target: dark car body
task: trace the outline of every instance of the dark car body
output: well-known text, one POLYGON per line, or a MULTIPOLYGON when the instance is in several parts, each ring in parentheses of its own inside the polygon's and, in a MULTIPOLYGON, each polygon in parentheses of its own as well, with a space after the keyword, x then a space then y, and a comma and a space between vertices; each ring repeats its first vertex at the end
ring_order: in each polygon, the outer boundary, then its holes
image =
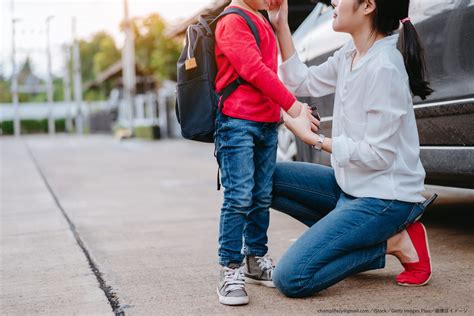
MULTIPOLYGON (((423 101, 417 97, 414 98, 414 106, 420 141, 422 162, 427 174, 426 183, 430 184, 455 187, 474 188, 474 15, 474 0, 411 0, 410 17, 416 28, 425 48, 428 76, 431 86, 436 91, 423 101)), ((300 57, 307 65, 318 65, 322 63, 346 42, 350 39, 349 35, 334 32, 332 28, 332 8, 323 3, 328 1, 319 1, 313 12, 300 26, 293 35, 296 47, 300 57)), ((334 94, 319 98, 300 98, 300 100, 318 108, 321 116, 321 132, 327 136, 331 135, 334 94)), ((329 165, 329 155, 315 150, 297 139, 297 160, 313 162, 329 165)))

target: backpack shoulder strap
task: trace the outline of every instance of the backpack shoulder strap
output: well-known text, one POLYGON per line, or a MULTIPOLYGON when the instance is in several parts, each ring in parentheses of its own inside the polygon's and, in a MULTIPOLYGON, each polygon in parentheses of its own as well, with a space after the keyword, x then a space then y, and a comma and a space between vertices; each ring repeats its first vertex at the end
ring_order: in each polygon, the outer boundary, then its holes
MULTIPOLYGON (((246 22, 255 38, 257 45, 260 50, 260 38, 255 24, 248 15, 242 10, 238 8, 231 8, 224 11, 211 22, 211 27, 214 31, 218 20, 223 17, 230 14, 236 14, 242 17, 246 22)), ((218 105, 218 109, 222 110, 223 105, 225 100, 241 85, 247 83, 241 78, 239 77, 233 81, 219 92, 220 97, 220 101, 218 105)))
POLYGON ((216 26, 218 20, 223 17, 230 14, 236 14, 240 16, 245 20, 256 40, 257 44, 257 45, 260 49, 260 38, 255 24, 248 15, 248 14, 244 12, 244 11, 238 8, 231 8, 224 11, 218 16, 216 18, 212 23, 212 24, 215 29, 215 24, 216 26))

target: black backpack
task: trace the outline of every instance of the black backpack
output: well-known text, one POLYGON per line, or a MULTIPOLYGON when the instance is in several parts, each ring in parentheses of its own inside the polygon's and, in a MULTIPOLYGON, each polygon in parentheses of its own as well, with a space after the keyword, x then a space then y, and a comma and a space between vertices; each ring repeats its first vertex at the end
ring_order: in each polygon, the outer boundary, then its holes
POLYGON ((181 133, 184 138, 197 141, 212 143, 214 139, 216 113, 217 109, 222 110, 223 103, 227 97, 245 82, 242 78, 238 78, 232 82, 218 93, 215 90, 215 79, 217 72, 214 49, 215 45, 214 31, 218 20, 227 14, 237 14, 244 18, 255 38, 258 46, 260 47, 260 39, 255 24, 243 10, 236 8, 229 8, 216 17, 206 15, 200 16, 197 23, 189 26, 186 33, 186 43, 177 62, 176 116, 181 127, 181 133), (220 96, 220 104, 218 104, 220 96))

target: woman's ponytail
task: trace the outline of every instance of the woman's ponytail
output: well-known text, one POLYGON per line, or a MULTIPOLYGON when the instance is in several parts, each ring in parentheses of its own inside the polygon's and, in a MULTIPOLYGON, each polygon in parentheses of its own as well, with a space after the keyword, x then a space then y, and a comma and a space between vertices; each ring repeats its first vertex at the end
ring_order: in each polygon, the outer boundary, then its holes
POLYGON ((423 48, 420 42, 418 34, 414 26, 408 18, 401 21, 403 25, 400 32, 399 43, 399 48, 403 56, 406 70, 408 72, 410 88, 414 96, 419 96, 423 101, 434 91, 429 87, 429 83, 426 79, 426 67, 423 48))
MULTIPOLYGON (((404 59, 405 67, 409 77, 409 84, 413 95, 418 96, 423 100, 433 92, 426 78, 426 69, 423 48, 414 26, 408 17, 410 0, 375 0, 376 8, 373 17, 373 22, 374 30, 384 35, 390 35, 399 29, 400 23, 402 21, 402 28, 400 32, 398 47, 402 54, 404 59)), ((359 4, 367 0, 358 0, 359 4)))

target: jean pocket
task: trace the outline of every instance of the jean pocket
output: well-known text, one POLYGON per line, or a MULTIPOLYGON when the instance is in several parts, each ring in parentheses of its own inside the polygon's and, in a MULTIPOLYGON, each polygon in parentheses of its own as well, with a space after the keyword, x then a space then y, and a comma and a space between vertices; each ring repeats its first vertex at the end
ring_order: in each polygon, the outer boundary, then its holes
POLYGON ((402 230, 406 229, 406 227, 420 219, 424 212, 425 208, 422 203, 414 203, 412 208, 406 220, 399 226, 398 231, 402 231, 402 230))

